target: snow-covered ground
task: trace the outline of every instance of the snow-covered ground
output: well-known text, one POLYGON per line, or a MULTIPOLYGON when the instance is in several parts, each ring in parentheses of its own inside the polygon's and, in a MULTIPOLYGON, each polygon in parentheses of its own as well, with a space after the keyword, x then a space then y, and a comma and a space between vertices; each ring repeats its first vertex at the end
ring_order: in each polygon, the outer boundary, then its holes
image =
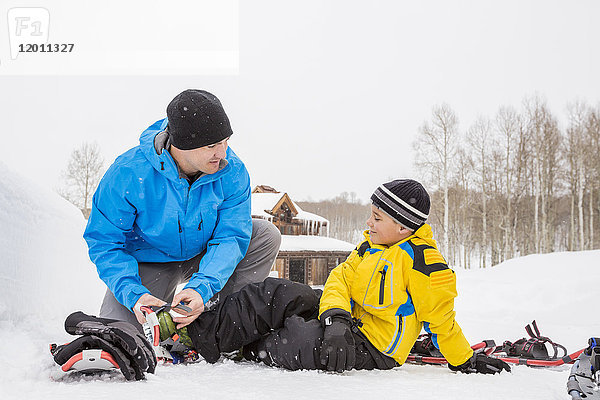
MULTIPOLYGON (((48 351, 49 342, 63 343, 73 339, 63 331, 63 320, 69 312, 79 309, 96 314, 104 289, 87 257, 85 245, 81 238, 84 222, 79 212, 53 193, 43 191, 0 164, 0 395, 0 399, 117 399, 124 398, 151 399, 190 398, 207 399, 340 399, 344 398, 417 399, 569 399, 565 389, 569 366, 552 369, 535 369, 522 366, 513 367, 513 373, 496 376, 455 374, 444 367, 407 365, 388 371, 352 371, 340 374, 311 371, 290 372, 247 362, 221 361, 214 365, 203 363, 185 366, 159 366, 155 374, 140 382, 128 382, 118 373, 93 378, 69 377, 58 379, 57 369, 48 351)), ((488 270, 458 270, 459 296, 456 302, 457 318, 469 340, 475 342, 485 339, 515 340, 526 335, 522 327, 536 318, 543 334, 565 345, 572 352, 585 346, 588 337, 600 334, 600 319, 595 308, 599 291, 595 286, 600 277, 598 262, 600 251, 528 256, 512 260, 488 270)))

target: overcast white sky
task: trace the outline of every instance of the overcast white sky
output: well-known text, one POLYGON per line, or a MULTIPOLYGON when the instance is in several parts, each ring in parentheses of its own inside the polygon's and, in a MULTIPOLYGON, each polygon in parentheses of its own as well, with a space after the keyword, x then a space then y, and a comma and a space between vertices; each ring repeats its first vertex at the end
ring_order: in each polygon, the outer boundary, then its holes
MULTIPOLYGON (((0 114, 3 124, 0 135, 4 149, 1 162, 44 185, 57 186, 72 149, 84 141, 98 141, 107 163, 137 143, 141 131, 164 115, 167 103, 185 88, 203 88, 219 96, 235 129, 230 144, 246 163, 254 184, 268 184, 291 194, 295 200, 330 198, 344 191, 355 192, 366 201, 377 185, 392 178, 413 176, 411 143, 418 139, 418 129, 436 103, 448 102, 459 116, 461 129, 465 131, 478 115, 493 115, 501 104, 519 107, 524 96, 538 93, 546 97, 551 108, 563 121, 567 102, 580 99, 596 105, 600 102, 600 1, 393 1, 315 1, 252 0, 239 2, 239 73, 165 76, 120 76, 99 74, 92 76, 0 76, 0 114)), ((136 17, 135 8, 121 10, 124 16, 131 16, 131 35, 139 28, 162 31, 156 57, 163 63, 171 57, 169 51, 190 42, 189 33, 174 36, 157 18, 154 24, 136 17)), ((0 9, 0 69, 7 65, 6 10, 11 5, 26 6, 28 2, 8 0, 0 9)), ((69 2, 63 1, 60 9, 76 19, 82 12, 95 12, 90 0, 87 8, 68 9, 69 2)), ((154 13, 173 23, 178 17, 163 10, 154 13)), ((198 25, 211 17, 198 12, 198 25)), ((58 11, 49 6, 51 22, 58 11)), ((108 20, 104 27, 108 33, 112 26, 108 20)))

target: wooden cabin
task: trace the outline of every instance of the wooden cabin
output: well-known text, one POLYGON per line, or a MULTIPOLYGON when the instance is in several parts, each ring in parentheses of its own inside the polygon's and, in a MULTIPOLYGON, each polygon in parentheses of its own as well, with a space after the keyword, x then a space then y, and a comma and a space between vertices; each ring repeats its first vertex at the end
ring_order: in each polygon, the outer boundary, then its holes
POLYGON ((332 269, 345 260, 355 246, 343 241, 328 237, 329 229, 329 221, 321 216, 302 210, 290 197, 287 193, 281 193, 268 185, 258 185, 252 192, 252 217, 266 219, 273 223, 280 231, 282 235, 282 242, 278 256, 272 270, 280 277, 315 286, 323 285, 332 269))
POLYGON ((292 200, 287 193, 253 191, 252 196, 252 217, 266 219, 273 223, 280 231, 284 235, 312 235, 316 236, 328 234, 329 220, 315 214, 304 211, 295 203, 292 200))
POLYGON ((293 281, 304 283, 314 286, 319 286, 324 284, 332 269, 344 261, 355 247, 353 244, 332 238, 315 236, 304 236, 282 235, 282 243, 274 266, 272 270, 278 272, 277 276, 289 279, 293 281))

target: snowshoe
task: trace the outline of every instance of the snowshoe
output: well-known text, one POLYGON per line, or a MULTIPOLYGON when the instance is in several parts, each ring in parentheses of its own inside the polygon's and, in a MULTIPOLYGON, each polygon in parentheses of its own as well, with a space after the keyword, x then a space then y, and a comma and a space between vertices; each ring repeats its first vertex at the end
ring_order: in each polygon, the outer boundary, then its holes
POLYGON ((60 345, 50 344, 50 352, 56 364, 60 366, 59 370, 53 371, 51 375, 52 379, 60 379, 71 374, 94 375, 106 372, 118 371, 128 380, 141 380, 145 378, 145 373, 154 373, 156 364, 155 354, 150 344, 138 329, 132 324, 128 322, 88 315, 78 310, 70 314, 65 321, 65 329, 68 333, 77 337, 70 342, 60 345))
POLYGON ((524 359, 555 361, 567 356, 567 351, 565 347, 553 341, 547 337, 541 335, 535 320, 530 324, 528 324, 525 328, 530 337, 529 339, 523 338, 514 342, 506 341, 493 352, 495 356, 516 357, 524 359), (547 345, 553 349, 553 354, 550 356, 547 345), (563 354, 559 356, 559 349, 563 354))
POLYGON ((171 363, 175 364, 196 362, 200 360, 200 356, 193 348, 192 342, 187 332, 187 328, 177 329, 175 323, 173 322, 171 312, 175 312, 179 310, 187 312, 191 311, 188 306, 180 305, 172 308, 168 305, 159 307, 151 306, 142 306, 141 311, 145 314, 147 322, 143 325, 144 332, 148 340, 152 345, 158 360, 164 363, 171 363))
MULTIPOLYGON (((433 341, 430 333, 419 335, 406 361, 407 363, 420 364, 443 365, 448 363, 433 341)), ((492 340, 485 340, 471 346, 474 352, 489 355, 496 349, 496 343, 492 340)))
MULTIPOLYGON (((584 348, 568 355, 565 347, 540 334, 537 324, 534 320, 531 325, 525 327, 531 339, 521 339, 515 342, 505 341, 503 345, 496 347, 494 340, 486 340, 472 346, 473 350, 499 359, 510 364, 525 365, 532 367, 555 367, 566 364, 573 363, 585 350, 584 348), (554 351, 551 357, 548 351, 547 344, 551 346, 554 351), (564 353, 560 356, 559 351, 564 353)), ((410 363, 442 365, 447 364, 446 360, 433 343, 429 334, 419 336, 406 361, 410 363)))
POLYGON ((567 390, 572 400, 586 399, 593 400, 600 400, 600 338, 590 338, 588 342, 590 346, 584 350, 574 363, 567 384, 567 390))
MULTIPOLYGON (((84 375, 96 374, 106 372, 119 370, 119 366, 111 354, 101 349, 84 349, 70 357, 65 363, 60 366, 60 370, 64 373, 69 373, 73 372, 80 373, 84 375)), ((69 345, 58 346, 55 344, 50 344, 50 354, 55 355, 60 348, 69 345)), ((61 377, 59 373, 56 377, 61 377)))
POLYGON ((421 334, 418 338, 410 352, 411 355, 419 355, 429 357, 443 357, 442 353, 436 348, 431 336, 431 334, 421 334))

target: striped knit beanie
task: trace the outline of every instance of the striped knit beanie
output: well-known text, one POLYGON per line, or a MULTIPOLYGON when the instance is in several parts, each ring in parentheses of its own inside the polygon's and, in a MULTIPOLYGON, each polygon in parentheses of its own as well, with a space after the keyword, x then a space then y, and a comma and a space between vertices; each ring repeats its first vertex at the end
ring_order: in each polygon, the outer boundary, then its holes
POLYGON ((430 197, 424 188, 419 182, 409 179, 403 179, 389 182, 379 186, 371 197, 372 203, 402 225, 410 230, 415 231, 424 224, 428 216, 430 209, 430 197))

